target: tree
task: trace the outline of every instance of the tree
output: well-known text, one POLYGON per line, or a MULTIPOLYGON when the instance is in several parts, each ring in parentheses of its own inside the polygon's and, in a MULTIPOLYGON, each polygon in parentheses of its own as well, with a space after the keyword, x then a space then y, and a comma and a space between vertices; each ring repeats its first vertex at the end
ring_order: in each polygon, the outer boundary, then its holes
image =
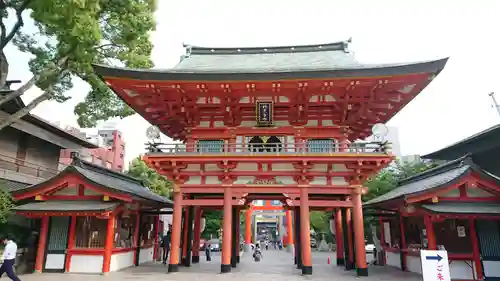
POLYGON ((328 213, 323 211, 311 211, 310 214, 310 222, 311 228, 313 228, 315 232, 320 233, 328 233, 329 231, 329 221, 331 217, 332 216, 328 216, 328 213))
POLYGON ((155 0, 45 0, 41 1, 29 0, 0 0, 1 17, 0 22, 0 89, 5 91, 9 65, 3 49, 11 42, 21 51, 33 56, 29 63, 29 68, 33 75, 31 79, 15 90, 0 98, 0 105, 23 95, 27 91, 35 85, 44 92, 22 109, 0 123, 0 130, 8 126, 29 112, 42 102, 48 100, 63 102, 70 98, 63 93, 73 87, 73 78, 77 77, 89 84, 91 88, 84 101, 78 104, 75 109, 79 125, 83 127, 95 126, 97 121, 117 117, 123 118, 135 112, 127 106, 114 94, 106 86, 93 71, 92 64, 109 64, 137 68, 149 68, 153 66, 150 58, 152 47, 148 33, 154 30, 155 26, 153 15, 155 8, 155 0), (26 15, 28 11, 34 24, 34 30, 22 31, 26 15), (5 24, 9 18, 14 18, 14 24, 9 30, 5 24))
POLYGON ((138 157, 130 163, 127 173, 129 175, 142 180, 143 184, 155 193, 164 197, 171 198, 172 184, 169 180, 159 174, 153 169, 148 167, 144 161, 138 157))
POLYGON ((218 233, 218 232, 221 228, 221 223, 223 216, 223 211, 221 210, 206 209, 203 213, 204 213, 205 223, 205 228, 203 232, 203 237, 208 239, 210 238, 217 237, 218 233))
POLYGON ((11 193, 6 192, 7 188, 5 181, 0 181, 0 223, 3 223, 7 222, 7 219, 11 213, 11 210, 14 205, 13 200, 10 194, 11 193))
MULTIPOLYGON (((422 173, 439 165, 437 163, 430 161, 416 161, 407 163, 400 162, 396 162, 389 167, 381 171, 373 178, 367 181, 365 185, 368 189, 368 193, 362 197, 365 202, 380 196, 396 188, 401 180, 422 173)), ((377 237, 376 236, 377 230, 379 226, 378 220, 374 220, 373 217, 365 216, 364 218, 365 232, 365 236, 369 242, 374 240, 377 250, 380 250, 381 246, 377 237)))

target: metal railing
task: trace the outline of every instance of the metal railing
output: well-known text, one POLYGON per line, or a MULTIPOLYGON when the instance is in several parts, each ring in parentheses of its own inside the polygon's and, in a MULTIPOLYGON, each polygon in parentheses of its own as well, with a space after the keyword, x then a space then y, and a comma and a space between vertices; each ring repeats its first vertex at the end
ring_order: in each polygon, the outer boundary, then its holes
POLYGON ((193 145, 189 145, 181 143, 148 143, 146 149, 151 153, 164 153, 177 155, 180 154, 184 155, 195 154, 225 154, 229 155, 248 154, 262 155, 263 154, 324 154, 347 153, 354 153, 359 154, 363 153, 391 155, 391 149, 390 143, 370 142, 372 143, 339 143, 323 144, 319 145, 315 144, 302 144, 298 145, 292 144, 258 144, 224 143, 217 144, 207 143, 198 143, 193 145))
POLYGON ((59 171, 55 169, 42 166, 42 165, 37 164, 24 160, 4 155, 0 154, 0 169, 3 169, 16 172, 25 174, 41 178, 48 178, 56 175, 59 171))

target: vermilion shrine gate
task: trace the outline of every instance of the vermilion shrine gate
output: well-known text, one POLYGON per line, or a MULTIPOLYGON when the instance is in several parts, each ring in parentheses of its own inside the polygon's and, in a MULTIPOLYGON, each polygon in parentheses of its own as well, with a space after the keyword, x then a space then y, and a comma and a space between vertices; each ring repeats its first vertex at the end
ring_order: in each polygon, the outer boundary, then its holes
MULTIPOLYGON (((296 237, 294 241, 297 263, 303 274, 312 274, 309 211, 315 209, 337 210, 337 222, 344 221, 344 230, 352 227, 353 231, 344 233, 345 239, 338 238, 338 243, 345 241, 349 268, 356 264, 358 275, 364 276, 368 274, 366 261, 361 197, 365 180, 389 164, 393 158, 386 146, 379 143, 355 143, 357 139, 368 137, 374 124, 386 122, 421 91, 444 67, 446 60, 409 64, 379 65, 365 65, 356 61, 349 51, 348 41, 321 45, 257 48, 211 48, 186 46, 186 54, 174 69, 163 71, 123 69, 95 65, 95 70, 109 86, 130 106, 169 137, 182 143, 163 144, 155 143, 149 147, 150 151, 143 159, 153 168, 174 181, 174 205, 172 243, 169 272, 177 271, 180 258, 178 249, 182 238, 184 247, 181 255, 185 265, 189 265, 191 252, 195 261, 199 260, 197 240, 191 250, 192 229, 188 225, 195 219, 194 238, 199 239, 199 221, 202 208, 223 207, 224 212, 221 272, 228 272, 238 263, 237 239, 239 212, 255 199, 280 200, 285 208, 294 212, 296 237), (181 238, 182 216, 185 212, 185 236, 181 238), (270 181, 265 184, 253 184, 262 180, 270 181)), ((345 256, 339 253, 339 261, 345 256)))

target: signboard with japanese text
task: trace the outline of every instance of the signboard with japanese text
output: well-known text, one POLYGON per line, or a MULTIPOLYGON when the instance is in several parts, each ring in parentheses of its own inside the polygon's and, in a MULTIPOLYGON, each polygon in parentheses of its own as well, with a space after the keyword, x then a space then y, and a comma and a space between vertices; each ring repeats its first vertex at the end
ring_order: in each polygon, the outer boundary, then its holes
POLYGON ((257 109, 256 107, 257 115, 257 124, 262 126, 268 126, 272 124, 273 122, 273 102, 271 101, 257 101, 257 109))
POLYGON ((449 263, 448 258, 447 251, 441 250, 421 250, 421 257, 422 273, 423 281, 451 281, 450 274, 449 263))

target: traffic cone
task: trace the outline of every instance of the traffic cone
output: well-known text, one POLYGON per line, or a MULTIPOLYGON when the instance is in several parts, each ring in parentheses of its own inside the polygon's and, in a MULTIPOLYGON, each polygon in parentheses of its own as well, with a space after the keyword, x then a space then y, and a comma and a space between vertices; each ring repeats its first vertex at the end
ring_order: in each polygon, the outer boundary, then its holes
POLYGON ((330 257, 328 257, 327 262, 328 265, 330 265, 330 257))

